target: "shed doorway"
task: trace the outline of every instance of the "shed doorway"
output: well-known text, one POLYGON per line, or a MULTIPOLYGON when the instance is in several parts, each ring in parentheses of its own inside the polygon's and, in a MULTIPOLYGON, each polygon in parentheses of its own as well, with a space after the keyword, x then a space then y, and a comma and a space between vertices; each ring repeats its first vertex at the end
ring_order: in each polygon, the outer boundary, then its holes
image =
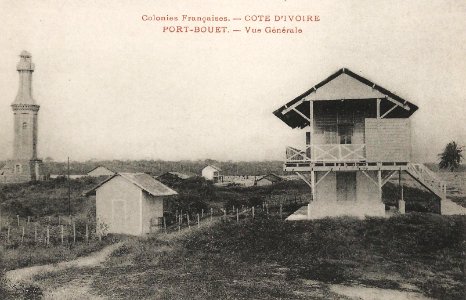
POLYGON ((345 202, 352 201, 356 201, 356 172, 336 172, 336 183, 337 201, 345 202))

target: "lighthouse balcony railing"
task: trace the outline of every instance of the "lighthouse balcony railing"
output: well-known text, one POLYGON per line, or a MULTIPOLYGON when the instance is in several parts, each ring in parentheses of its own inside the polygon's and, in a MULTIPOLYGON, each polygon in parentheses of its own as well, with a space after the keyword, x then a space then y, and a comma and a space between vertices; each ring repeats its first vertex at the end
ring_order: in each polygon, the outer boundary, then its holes
POLYGON ((300 148, 288 146, 286 149, 286 163, 318 162, 357 162, 366 161, 366 144, 315 144, 313 145, 306 145, 304 148, 300 148))

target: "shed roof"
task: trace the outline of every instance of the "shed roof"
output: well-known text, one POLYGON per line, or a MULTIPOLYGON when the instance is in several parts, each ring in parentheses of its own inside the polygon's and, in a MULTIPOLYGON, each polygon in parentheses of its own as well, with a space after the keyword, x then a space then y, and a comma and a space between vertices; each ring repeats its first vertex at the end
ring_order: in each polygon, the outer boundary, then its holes
POLYGON ((108 170, 110 172, 115 173, 115 172, 104 166, 100 165, 99 165, 95 167, 86 173, 88 174, 96 170, 97 169, 102 168, 108 170))
MULTIPOLYGON (((418 108, 416 105, 400 97, 386 89, 361 76, 354 73, 346 68, 342 68, 310 89, 273 112, 279 118, 289 126, 293 128, 303 128, 309 125, 308 121, 299 114, 309 116, 309 105, 302 101, 306 99, 317 101, 322 100, 326 101, 331 100, 365 100, 381 98, 382 99, 389 99, 392 101, 402 104, 391 111, 389 117, 393 117, 406 118, 411 116, 418 108), (361 94, 362 89, 358 88, 357 91, 353 91, 347 98, 338 93, 333 93, 328 91, 323 95, 317 91, 343 75, 346 75, 350 78, 355 80, 363 86, 367 86, 372 89, 361 94), (297 111, 289 108, 294 106, 297 111), (356 94, 360 96, 353 96, 356 94)), ((342 80, 344 85, 348 81, 342 80)))
POLYGON ((273 173, 269 173, 271 174, 268 174, 264 176, 257 180, 258 181, 265 179, 266 179, 272 182, 278 182, 283 180, 284 179, 279 176, 273 173))
POLYGON ((107 182, 118 176, 120 176, 130 182, 137 186, 141 189, 154 196, 166 196, 175 195, 178 193, 155 179, 149 175, 144 173, 117 173, 105 180, 100 183, 92 189, 85 193, 86 197, 87 196, 94 194, 96 190, 107 182))

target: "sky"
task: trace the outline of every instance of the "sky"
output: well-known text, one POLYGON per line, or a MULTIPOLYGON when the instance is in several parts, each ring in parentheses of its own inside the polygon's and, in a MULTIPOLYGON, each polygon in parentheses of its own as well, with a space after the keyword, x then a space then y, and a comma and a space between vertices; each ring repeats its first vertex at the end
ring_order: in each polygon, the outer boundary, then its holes
POLYGON ((18 85, 17 64, 21 50, 29 51, 36 66, 33 78, 33 96, 40 106, 38 151, 41 158, 50 157, 58 161, 100 159, 155 159, 172 160, 189 159, 246 160, 283 160, 286 145, 302 146, 305 140, 303 130, 292 130, 271 113, 344 66, 421 107, 412 117, 414 161, 434 162, 446 143, 453 140, 466 145, 466 1, 218 1, 100 1, 0 1, 0 160, 11 158, 13 139, 13 115, 10 105, 16 96, 18 85), (184 14, 188 16, 242 18, 236 21, 220 22, 143 21, 143 15, 180 17, 184 14), (248 16, 303 15, 319 16, 319 22, 260 22, 246 21, 248 16), (163 32, 163 26, 227 26, 230 33, 163 32), (269 33, 246 33, 246 26, 264 30, 267 26, 279 28, 300 28, 302 33, 293 34, 269 33))

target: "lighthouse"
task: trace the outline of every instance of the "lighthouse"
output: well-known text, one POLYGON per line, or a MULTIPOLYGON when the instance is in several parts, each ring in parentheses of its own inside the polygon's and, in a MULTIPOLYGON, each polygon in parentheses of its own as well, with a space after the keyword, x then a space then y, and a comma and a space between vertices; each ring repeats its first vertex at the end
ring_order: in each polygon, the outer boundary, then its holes
POLYGON ((9 183, 25 182, 39 180, 43 178, 42 162, 37 156, 38 132, 38 115, 40 106, 35 101, 32 94, 32 77, 35 67, 30 53, 26 51, 22 51, 20 55, 20 60, 17 65, 17 70, 19 74, 19 82, 17 95, 11 106, 14 116, 14 131, 13 154, 12 160, 8 161, 4 167, 0 170, 0 182, 9 183))

